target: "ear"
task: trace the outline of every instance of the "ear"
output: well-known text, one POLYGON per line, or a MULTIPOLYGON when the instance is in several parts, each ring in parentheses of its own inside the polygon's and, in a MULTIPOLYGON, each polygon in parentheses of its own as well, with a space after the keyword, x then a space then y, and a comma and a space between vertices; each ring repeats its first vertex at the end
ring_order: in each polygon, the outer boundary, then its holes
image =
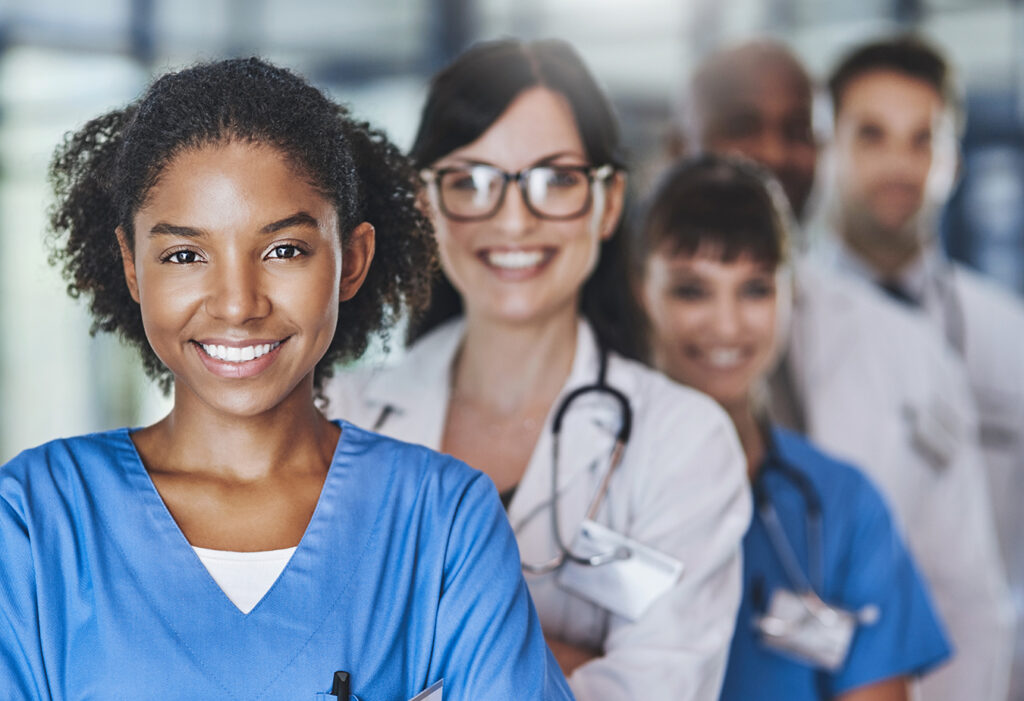
POLYGON ((140 303, 137 278, 137 273, 134 258, 134 254, 127 240, 127 237, 122 227, 118 226, 115 231, 121 255, 123 267, 126 283, 132 298, 136 303, 140 303))
POLYGON ((339 301, 345 301, 351 299, 362 285, 369 270, 375 251, 375 228, 368 222, 363 222, 352 230, 344 247, 342 255, 342 269, 339 290, 339 301))
POLYGON ((606 185, 605 202, 604 212, 601 219, 599 232, 601 240, 606 240, 611 237, 619 223, 623 212, 626 188, 626 176, 624 172, 618 170, 606 185))

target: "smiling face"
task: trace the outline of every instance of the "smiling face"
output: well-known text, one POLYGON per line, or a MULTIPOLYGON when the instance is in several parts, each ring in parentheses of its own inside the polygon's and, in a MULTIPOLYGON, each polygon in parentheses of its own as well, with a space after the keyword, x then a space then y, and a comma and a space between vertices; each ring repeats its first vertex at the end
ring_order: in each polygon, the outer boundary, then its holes
POLYGON ((777 316, 775 270, 745 255, 732 262, 724 262, 716 251, 701 247, 695 255, 675 254, 665 245, 648 258, 640 292, 651 328, 651 346, 656 367, 673 379, 703 391, 729 410, 744 406, 754 385, 769 369, 774 356, 777 316))
POLYGON ((929 179, 943 179, 952 166, 949 155, 954 139, 950 114, 937 90, 924 81, 894 71, 876 70, 853 79, 843 91, 836 118, 834 156, 842 234, 857 247, 913 246, 919 236, 922 215, 927 213, 929 179))
MULTIPOLYGON (((623 179, 616 175, 593 199, 589 208, 577 217, 557 221, 539 218, 526 204, 515 182, 509 184, 502 204, 494 216, 480 221, 457 221, 441 214, 436 189, 431 187, 432 212, 443 270, 463 299, 467 316, 520 323, 537 321, 560 313, 575 314, 580 289, 596 264, 601 240, 611 235, 622 209, 623 179)), ((450 153, 433 164, 435 170, 484 164, 512 173, 537 165, 600 166, 589 162, 570 107, 562 96, 544 88, 532 88, 520 94, 502 115, 477 140, 450 153)))
MULTIPOLYGON (((354 294, 363 278, 366 260, 360 249, 343 265, 336 208, 295 172, 277 149, 229 141, 183 152, 168 164, 134 218, 134 247, 130 252, 120 231, 126 276, 133 298, 140 304, 145 333, 155 353, 174 375, 176 408, 198 402, 217 412, 254 416, 278 406, 288 397, 312 401, 313 370, 331 343, 337 322, 339 301, 354 294)), ((352 236, 359 243, 369 233, 372 256, 372 227, 364 223, 352 236)))

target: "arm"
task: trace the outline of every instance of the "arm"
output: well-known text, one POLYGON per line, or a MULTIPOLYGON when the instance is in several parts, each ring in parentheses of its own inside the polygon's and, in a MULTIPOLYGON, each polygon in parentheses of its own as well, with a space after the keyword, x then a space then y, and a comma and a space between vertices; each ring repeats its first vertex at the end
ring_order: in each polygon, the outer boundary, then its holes
POLYGON ((611 615, 602 656, 578 667, 569 679, 574 692, 581 701, 668 698, 684 701, 718 698, 741 592, 741 543, 750 519, 750 498, 743 455, 731 423, 716 404, 688 393, 684 397, 673 384, 670 390, 649 398, 635 424, 635 431, 623 467, 609 493, 617 492, 611 507, 622 508, 631 516, 625 534, 683 562, 685 570, 679 582, 656 602, 635 622, 611 615))
POLYGON ((0 592, 0 679, 11 685, 8 698, 47 699, 49 695, 42 656, 41 635, 38 624, 35 576, 27 525, 10 503, 0 494, 0 592))
POLYGON ((1007 694, 1013 645, 1013 608, 998 548, 990 496, 969 393, 962 369, 947 357, 944 374, 945 382, 934 390, 939 399, 967 413, 967 426, 954 434, 957 450, 929 493, 930 506, 918 521, 907 526, 907 536, 913 552, 929 582, 938 609, 949 632, 955 652, 952 662, 926 678, 922 684, 922 696, 930 699, 1005 698, 1007 694))
POLYGON ((855 689, 836 697, 837 701, 909 701, 908 680, 904 677, 897 677, 855 689))
POLYGON ((445 678, 445 698, 466 699, 504 698, 569 701, 572 697, 565 680, 546 644, 520 568, 518 548, 492 482, 482 474, 476 474, 461 495, 449 533, 444 568, 444 584, 436 618, 434 662, 430 665, 433 678, 445 678))
POLYGON ((600 651, 593 650, 563 642, 550 636, 545 636, 546 641, 562 671, 566 675, 570 675, 580 666, 600 656, 600 651))

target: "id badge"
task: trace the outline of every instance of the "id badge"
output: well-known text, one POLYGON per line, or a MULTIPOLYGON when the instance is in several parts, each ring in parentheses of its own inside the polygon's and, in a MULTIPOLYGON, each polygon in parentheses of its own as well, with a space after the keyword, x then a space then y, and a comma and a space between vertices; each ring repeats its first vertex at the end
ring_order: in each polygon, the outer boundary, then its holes
POLYGON ((443 678, 434 683, 412 698, 408 701, 443 701, 443 678))
POLYGON ((584 520, 572 546, 572 553, 582 557, 589 557, 621 551, 625 557, 597 566, 583 565, 568 559, 560 569, 556 579, 560 586, 632 622, 641 617, 655 600, 667 592, 679 581, 684 569, 683 562, 627 537, 591 520, 584 520))
POLYGON ((759 632, 762 643, 767 647, 797 660, 828 671, 836 671, 844 665, 858 621, 857 614, 827 604, 812 593, 796 593, 783 589, 776 589, 773 593, 767 613, 755 619, 755 626, 759 632))

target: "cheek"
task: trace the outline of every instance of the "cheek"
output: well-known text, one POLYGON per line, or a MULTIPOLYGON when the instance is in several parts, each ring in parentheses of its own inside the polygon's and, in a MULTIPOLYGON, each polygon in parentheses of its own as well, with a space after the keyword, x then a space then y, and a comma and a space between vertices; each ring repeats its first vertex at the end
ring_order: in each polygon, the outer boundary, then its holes
POLYGON ((761 363, 768 360, 774 355, 778 328, 777 320, 778 316, 776 300, 772 298, 751 307, 748 314, 747 326, 756 345, 756 353, 761 363))
POLYGON ((671 356, 681 355, 683 346, 698 339, 702 322, 702 313, 691 304, 687 304, 667 295, 662 295, 650 300, 647 305, 649 319, 653 336, 652 341, 660 352, 671 356))
POLYGON ((434 220, 435 238, 438 249, 439 261, 444 272, 448 277, 456 276, 460 260, 467 256, 472 255, 471 243, 478 234, 477 229, 478 225, 463 223, 454 223, 440 217, 434 220))

